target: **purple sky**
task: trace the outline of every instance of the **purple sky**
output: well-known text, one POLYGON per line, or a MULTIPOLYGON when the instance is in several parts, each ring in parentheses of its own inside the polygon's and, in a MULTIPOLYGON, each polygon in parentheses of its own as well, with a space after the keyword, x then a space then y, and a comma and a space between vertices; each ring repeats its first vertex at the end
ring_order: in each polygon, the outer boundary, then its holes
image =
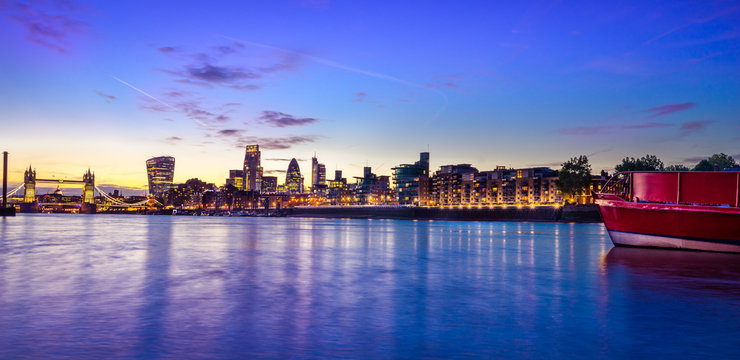
POLYGON ((21 182, 23 168, 32 163, 42 177, 79 178, 89 166, 96 172, 97 183, 140 189, 146 184, 144 160, 155 155, 176 156, 176 182, 196 177, 221 185, 229 170, 240 168, 246 144, 257 143, 262 147, 264 172, 283 178, 290 158, 297 157, 305 170, 315 151, 329 174, 340 168, 348 177, 361 175, 363 165, 371 165, 377 174, 389 174, 394 165, 416 161, 420 151, 430 150, 432 168, 451 163, 471 163, 483 171, 502 165, 515 167, 548 166, 556 168, 572 156, 587 154, 595 170, 610 170, 625 156, 657 155, 667 164, 691 164, 718 151, 740 157, 740 5, 733 1, 661 2, 577 2, 543 1, 502 4, 489 1, 390 1, 386 2, 290 1, 197 3, 169 1, 146 2, 16 1, 0 0, 0 99, 3 148, 11 152, 11 182, 21 182))

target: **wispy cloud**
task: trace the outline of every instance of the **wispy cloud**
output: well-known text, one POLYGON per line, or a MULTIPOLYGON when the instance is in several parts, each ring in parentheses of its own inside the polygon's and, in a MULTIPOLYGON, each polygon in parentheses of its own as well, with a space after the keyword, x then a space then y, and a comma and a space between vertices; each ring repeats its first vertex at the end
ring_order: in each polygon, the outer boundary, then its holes
POLYGON ((181 142, 183 139, 180 137, 176 136, 172 136, 162 140, 165 144, 174 145, 181 142))
POLYGON ((224 136, 239 136, 245 132, 244 130, 236 129, 223 129, 218 131, 218 134, 224 136))
POLYGON ((651 113, 650 118, 653 118, 691 109, 691 108, 695 107, 696 104, 692 102, 686 102, 688 103, 669 104, 656 107, 645 110, 646 113, 651 113))
POLYGON ((668 70, 662 74, 666 74, 678 71, 683 69, 689 66, 697 64, 709 59, 719 56, 723 54, 722 52, 717 52, 698 58, 690 59, 681 65, 668 70))
POLYGON ((643 45, 647 45, 683 29, 695 24, 700 24, 708 22, 720 17, 728 15, 738 10, 740 10, 740 6, 733 6, 721 10, 709 16, 701 18, 696 18, 688 22, 674 27, 644 42, 643 45))
POLYGON ((93 91, 99 96, 103 98, 109 103, 112 101, 117 100, 117 97, 113 96, 114 95, 109 95, 97 90, 93 91))
POLYGON ((682 162, 687 163, 697 163, 703 160, 705 160, 709 158, 709 156, 696 156, 694 157, 684 158, 682 162))
POLYGON ((644 123, 627 125, 623 125, 622 128, 627 129, 648 129, 653 128, 670 127, 674 125, 672 125, 667 123, 653 122, 648 122, 644 123))
POLYGON ((447 107, 448 103, 448 98, 443 92, 438 89, 431 89, 427 88, 423 85, 403 79, 394 76, 362 69, 327 59, 292 50, 255 42, 242 40, 222 35, 225 38, 233 41, 251 46, 256 47, 274 50, 294 55, 299 58, 308 60, 320 64, 350 72, 397 83, 412 87, 416 87, 433 91, 442 97, 443 103, 435 113, 426 123, 427 124, 441 115, 447 107))
POLYGON ((260 74, 252 71, 246 70, 240 67, 232 66, 220 66, 209 63, 187 65, 184 70, 173 71, 171 70, 160 70, 166 73, 174 76, 178 78, 176 81, 183 84, 200 86, 210 88, 217 85, 239 90, 256 90, 261 87, 255 84, 245 84, 244 82, 261 78, 260 74))
POLYGON ((688 22, 678 25, 645 41, 634 49, 622 55, 624 56, 629 56, 635 53, 640 49, 668 36, 693 25, 706 23, 727 15, 731 14, 736 11, 740 10, 740 6, 735 6, 727 7, 706 17, 696 18, 693 19, 688 22))
POLYGON ((424 88, 429 89, 433 89, 452 88, 458 88, 458 87, 455 83, 451 82, 444 82, 442 83, 434 83, 425 85, 424 88))
POLYGON ((180 50, 176 47, 172 46, 165 46, 157 48, 158 51, 162 53, 167 54, 173 53, 178 51, 180 50))
POLYGON ((285 127, 294 126, 300 126, 309 124, 314 123, 319 120, 315 118, 299 118, 292 115, 280 112, 274 111, 263 111, 262 115, 259 119, 261 122, 272 126, 281 128, 285 127))
POLYGON ((244 54, 245 45, 239 42, 233 42, 228 44, 211 47, 207 52, 190 53, 173 46, 166 46, 158 48, 159 52, 169 55, 173 54, 172 58, 182 61, 184 59, 186 63, 174 69, 156 69, 174 77, 176 82, 187 85, 193 85, 207 88, 222 87, 238 90, 247 91, 259 90, 263 86, 262 82, 266 76, 278 73, 296 70, 301 66, 299 56, 289 53, 280 53, 277 60, 268 63, 245 65, 245 63, 253 62, 255 57, 244 54))
POLYGON ((244 144, 252 143, 253 144, 259 144, 262 149, 269 150, 275 150, 288 149, 295 145, 315 142, 319 137, 315 135, 306 135, 304 136, 271 137, 255 137, 251 136, 245 137, 240 137, 235 144, 238 148, 242 148, 244 144))
POLYGON ((603 134, 607 134, 627 130, 633 131, 654 129, 656 128, 671 127, 676 126, 668 123, 652 122, 643 123, 619 125, 588 126, 570 127, 558 129, 558 133, 563 135, 580 136, 589 136, 603 134))
POLYGON ((366 99, 367 95, 365 92, 358 92, 354 94, 354 99, 351 101, 356 102, 362 102, 366 99))
POLYGON ((158 98, 111 74, 108 74, 108 76, 145 96, 145 100, 149 102, 149 106, 146 105, 140 106, 144 109, 155 111, 171 111, 185 113, 186 116, 200 125, 211 130, 215 129, 204 121, 204 115, 216 116, 216 121, 224 120, 229 120, 222 118, 219 120, 220 115, 216 115, 203 110, 196 107, 194 103, 184 103, 184 109, 181 103, 176 107, 158 98))
POLYGON ((48 2, 42 1, 25 2, 17 1, 0 1, 0 9, 4 8, 7 18, 23 26, 26 30, 26 40, 59 53, 67 53, 71 38, 84 32, 89 25, 78 18, 85 14, 87 7, 79 5, 74 1, 69 1, 48 2))
POLYGON ((595 126, 591 127, 585 126, 580 127, 576 127, 562 128, 557 131, 561 134, 565 135, 586 136, 599 134, 607 132, 611 128, 606 126, 595 126))
POLYGON ((187 117, 198 122, 211 130, 214 130, 213 125, 224 123, 232 118, 228 115, 232 110, 228 107, 223 106, 215 107, 219 110, 210 110, 205 107, 199 99, 187 97, 185 93, 176 91, 171 91, 166 93, 162 97, 153 99, 148 97, 143 99, 144 103, 140 104, 140 109, 157 112, 175 112, 183 114, 187 117))
MULTIPOLYGON (((289 162, 293 159, 291 158, 266 158, 263 160, 268 161, 274 161, 285 162, 289 162)), ((295 159, 300 162, 303 161, 307 161, 307 159, 295 159)))
POLYGON ((279 175, 283 174, 287 172, 286 170, 264 170, 264 174, 273 175, 279 175))
POLYGON ((595 156, 599 154, 611 152, 614 149, 610 148, 607 148, 603 149, 597 150, 587 155, 587 157, 591 157, 595 156))
POLYGON ((702 120, 700 121, 695 121, 687 122, 681 125, 680 130, 683 136, 688 134, 701 131, 707 128, 710 124, 715 121, 709 120, 702 120))

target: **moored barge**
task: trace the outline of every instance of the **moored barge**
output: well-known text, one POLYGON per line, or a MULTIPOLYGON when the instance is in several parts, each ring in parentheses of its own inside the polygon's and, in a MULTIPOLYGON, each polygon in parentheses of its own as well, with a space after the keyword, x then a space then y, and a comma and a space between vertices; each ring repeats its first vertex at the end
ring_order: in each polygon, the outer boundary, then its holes
POLYGON ((600 193, 592 193, 607 230, 614 245, 681 249, 740 253, 740 172, 647 171, 618 173, 604 185, 600 193))

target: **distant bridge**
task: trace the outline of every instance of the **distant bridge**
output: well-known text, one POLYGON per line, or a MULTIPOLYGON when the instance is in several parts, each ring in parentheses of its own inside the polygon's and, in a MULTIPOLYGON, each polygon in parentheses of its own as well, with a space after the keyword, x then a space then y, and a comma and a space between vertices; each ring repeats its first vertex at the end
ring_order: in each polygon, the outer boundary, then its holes
MULTIPOLYGON (((108 202, 100 205, 105 207, 126 208, 145 208, 151 206, 164 206, 155 199, 147 199, 132 203, 128 203, 110 196, 95 185, 95 176, 89 168, 83 175, 82 180, 52 179, 41 179, 36 177, 36 171, 29 166, 24 175, 24 183, 7 193, 7 197, 13 195, 22 188, 24 188, 23 204, 21 206, 21 212, 37 212, 39 206, 61 206, 61 203, 39 203, 36 199, 36 183, 71 184, 79 184, 83 187, 82 202, 76 205, 86 212, 96 212, 96 205, 93 191, 97 190, 98 194, 108 202)), ((65 203, 66 207, 74 204, 65 203)))

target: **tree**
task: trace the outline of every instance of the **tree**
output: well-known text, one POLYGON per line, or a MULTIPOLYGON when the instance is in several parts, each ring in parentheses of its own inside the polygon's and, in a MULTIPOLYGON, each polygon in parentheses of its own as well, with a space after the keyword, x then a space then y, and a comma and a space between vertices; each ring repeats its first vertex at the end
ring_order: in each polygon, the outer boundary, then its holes
POLYGON ((680 164, 676 164, 678 165, 670 165, 665 168, 665 171, 688 171, 690 170, 687 166, 680 164))
POLYGON ((622 163, 615 166, 615 170, 618 172, 629 171, 660 171, 664 170, 664 165, 662 161, 654 155, 649 155, 649 154, 641 158, 635 158, 627 157, 622 160, 622 163))
POLYGON ((570 160, 562 164, 562 168, 559 172, 559 178, 557 181, 557 186, 563 194, 565 199, 573 199, 575 196, 587 194, 591 184, 591 167, 586 156, 582 155, 580 156, 571 158, 570 160))
POLYGON ((714 171, 716 166, 718 170, 722 170, 727 168, 731 168, 737 166, 737 164, 733 158, 723 153, 718 154, 714 154, 707 159, 701 161, 692 169, 695 171, 714 171))

